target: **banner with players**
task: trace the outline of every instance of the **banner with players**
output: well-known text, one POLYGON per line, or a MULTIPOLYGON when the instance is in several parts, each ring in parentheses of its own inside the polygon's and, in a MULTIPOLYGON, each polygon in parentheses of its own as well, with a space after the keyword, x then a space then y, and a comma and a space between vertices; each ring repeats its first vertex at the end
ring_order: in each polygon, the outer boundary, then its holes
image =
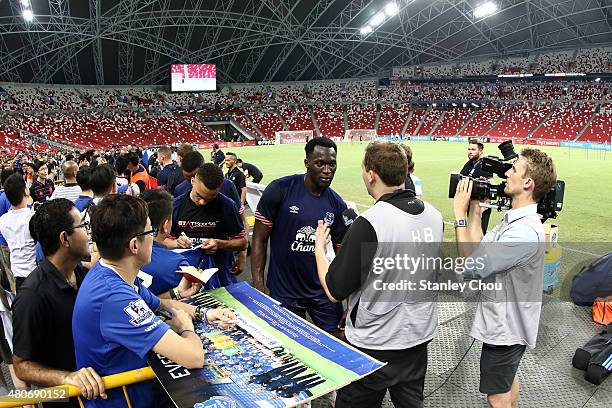
POLYGON ((177 407, 292 407, 326 394, 363 377, 380 368, 383 364, 338 340, 280 306, 277 302, 243 282, 230 286, 199 294, 187 299, 189 303, 211 307, 228 307, 235 311, 239 322, 234 329, 223 330, 215 326, 198 323, 196 329, 206 353, 206 364, 204 368, 195 370, 186 369, 152 352, 148 359, 159 380, 177 407))

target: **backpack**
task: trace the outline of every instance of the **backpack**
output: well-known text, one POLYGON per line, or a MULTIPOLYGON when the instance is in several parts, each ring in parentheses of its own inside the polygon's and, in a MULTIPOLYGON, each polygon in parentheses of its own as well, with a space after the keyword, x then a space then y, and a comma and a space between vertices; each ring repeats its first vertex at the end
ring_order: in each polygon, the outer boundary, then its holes
POLYGON ((596 298, 605 298, 612 295, 612 252, 599 258, 587 266, 582 268, 580 272, 573 278, 570 295, 575 304, 582 306, 591 306, 595 302, 596 298))
POLYGON ((576 368, 585 371, 585 379, 594 384, 599 385, 612 371, 612 324, 608 324, 602 331, 594 336, 583 346, 576 350, 572 360, 572 365, 576 368))
POLYGON ((605 325, 612 323, 612 296, 608 296, 607 298, 597 298, 593 304, 592 313, 592 318, 595 323, 605 325))

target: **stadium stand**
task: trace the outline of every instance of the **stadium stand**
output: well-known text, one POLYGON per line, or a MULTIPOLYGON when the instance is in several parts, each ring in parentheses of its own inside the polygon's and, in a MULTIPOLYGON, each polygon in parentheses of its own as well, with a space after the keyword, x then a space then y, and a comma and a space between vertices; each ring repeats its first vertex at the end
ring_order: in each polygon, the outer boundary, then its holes
POLYGON ((332 101, 339 100, 341 93, 341 85, 338 83, 316 83, 309 85, 307 92, 308 97, 314 102, 322 102, 326 103, 332 101))
POLYGON ((283 103, 306 103, 307 99, 304 94, 304 86, 296 85, 271 85, 269 89, 273 92, 273 96, 276 102, 283 103))
POLYGON ((572 102, 561 102, 556 107, 549 118, 542 123, 541 127, 535 131, 532 137, 548 139, 565 140, 574 140, 585 126, 593 114, 595 105, 591 103, 585 103, 581 104, 572 102))
POLYGON ((349 105, 347 108, 348 129, 375 129, 376 107, 373 105, 366 105, 362 106, 358 105, 349 105))
POLYGON ((466 109, 455 109, 450 111, 446 111, 439 125, 435 129, 432 133, 432 135, 437 136, 453 136, 457 134, 461 128, 465 125, 472 115, 473 111, 466 109))
POLYGON ((612 61, 612 48, 590 48, 588 49, 582 49, 578 50, 576 58, 576 71, 581 72, 585 72, 602 73, 611 71, 612 61))
POLYGON ((285 130, 284 126, 279 119, 277 113, 273 111, 269 112, 261 113, 254 113, 250 115, 250 117, 255 126, 260 129, 264 136, 270 139, 274 138, 277 131, 281 131, 285 130))
POLYGON ((377 83, 376 79, 369 81, 358 81, 348 82, 346 85, 346 90, 347 92, 346 99, 352 102, 360 103, 367 102, 372 102, 376 100, 378 96, 377 83))
POLYGON ((427 112, 424 110, 413 110, 412 115, 408 121, 408 123, 404 132, 404 135, 409 136, 414 134, 427 112))
POLYGON ((501 107, 493 104, 486 105, 480 110, 475 113, 472 119, 460 133, 461 136, 480 136, 484 135, 505 115, 507 107, 506 105, 501 105, 501 107))
MULTIPOLYGON (((532 137, 575 140, 590 118, 589 112, 601 107, 612 95, 606 83, 590 81, 470 82, 402 84, 392 83, 379 89, 375 79, 304 84, 242 85, 222 86, 218 92, 194 94, 170 94, 160 87, 106 87, 98 89, 90 87, 59 87, 7 84, 0 88, 0 105, 4 122, 17 129, 63 143, 71 143, 85 147, 102 145, 137 144, 154 145, 159 143, 200 142, 219 140, 219 136, 198 119, 197 114, 178 117, 169 112, 197 109, 200 114, 219 116, 232 116, 254 138, 274 138, 275 132, 281 130, 315 130, 310 108, 322 134, 329 136, 342 136, 346 129, 375 129, 377 114, 379 118, 377 134, 400 134, 410 114, 410 103, 422 103, 421 107, 415 109, 406 128, 406 134, 443 135, 482 136, 486 134, 495 137, 527 137, 537 128, 532 137), (443 116, 439 106, 428 113, 420 127, 424 113, 419 109, 434 103, 445 104, 444 110, 450 103, 459 110, 447 110, 443 116), (575 127, 556 123, 565 119, 579 120, 575 127), (332 102, 332 105, 310 107, 306 105, 318 101, 332 102), (553 104, 558 104, 548 120, 543 123, 553 104), (577 104, 588 100, 589 105, 577 104), (573 106, 580 107, 572 114, 573 106)), ((548 67, 562 67, 570 54, 559 52, 539 56, 538 62, 548 67)), ((496 70, 504 63, 522 68, 529 63, 529 57, 493 61, 496 70)), ((600 66, 607 57, 605 49, 577 52, 582 57, 595 55, 595 66, 600 66)), ((593 130, 606 121, 597 116, 593 130)), ((587 131, 589 137, 599 137, 587 131)))
POLYGON ((122 114, 128 118, 129 127, 140 133, 142 133, 145 138, 151 140, 154 145, 176 143, 178 139, 170 135, 161 129, 151 120, 144 117, 133 111, 124 111, 122 114))
POLYGON ((312 109, 322 136, 333 137, 337 137, 344 136, 345 131, 344 124, 344 115, 342 107, 338 105, 334 105, 330 107, 316 106, 312 109))
POLYGON ((258 136, 262 133, 250 122, 246 115, 240 114, 238 114, 234 116, 236 120, 246 131, 248 131, 252 137, 256 138, 260 138, 260 136, 258 136))
POLYGON ((397 135, 401 134, 402 129, 410 113, 409 105, 400 105, 396 106, 392 105, 383 105, 380 110, 378 127, 377 132, 380 135, 397 135))
POLYGON ((287 107, 281 107, 279 111, 284 121, 288 125, 289 130, 293 131, 302 130, 314 130, 314 125, 308 109, 306 106, 293 107, 295 108, 287 107))
POLYGON ((125 144, 126 140, 131 144, 140 144, 145 145, 154 143, 151 139, 146 138, 143 134, 133 131, 129 126, 129 119, 118 112, 108 112, 90 111, 89 115, 97 125, 101 131, 115 139, 115 144, 120 145, 125 144))
POLYGON ((417 131, 417 135, 429 135, 436 126, 438 122, 444 113, 444 111, 434 109, 430 109, 427 114, 421 126, 417 131))
POLYGON ((182 122, 179 118, 168 112, 163 115, 149 115, 151 121, 160 129, 172 137, 177 139, 176 140, 168 139, 170 143, 186 142, 191 143, 197 142, 202 140, 203 136, 193 129, 182 122))
POLYGON ((548 114, 552 107, 548 104, 532 104, 520 102, 516 104, 506 116, 501 120, 497 126, 488 133, 488 136, 499 137, 512 137, 523 138, 527 137, 548 114))
POLYGON ((588 141, 602 143, 612 143, 612 104, 606 103, 597 109, 592 121, 588 126, 584 133, 579 138, 580 141, 588 141))
POLYGON ((215 135, 210 127, 207 126, 202 122, 198 119, 197 115, 184 114, 179 117, 183 122, 192 128, 202 136, 204 141, 211 141, 215 139, 215 135))

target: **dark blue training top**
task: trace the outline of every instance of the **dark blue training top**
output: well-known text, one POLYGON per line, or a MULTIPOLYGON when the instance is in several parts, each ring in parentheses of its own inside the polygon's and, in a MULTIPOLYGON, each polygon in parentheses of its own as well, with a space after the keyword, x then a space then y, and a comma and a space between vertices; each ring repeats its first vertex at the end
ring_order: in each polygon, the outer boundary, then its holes
MULTIPOLYGON (((224 179, 220 189, 220 193, 231 199, 236 205, 241 214, 244 210, 244 207, 242 205, 241 200, 236 188, 232 182, 228 179, 224 179)), ((175 198, 185 194, 190 193, 192 189, 192 185, 190 180, 185 180, 178 185, 177 185, 174 191, 173 195, 175 198)))
POLYGON ((317 297, 324 297, 325 293, 318 278, 314 252, 315 234, 318 220, 323 220, 330 226, 332 243, 339 246, 345 233, 348 228, 343 219, 343 212, 347 209, 347 205, 341 197, 330 188, 325 189, 320 196, 313 195, 306 188, 303 174, 284 177, 276 180, 267 186, 258 204, 255 219, 272 229, 270 237, 270 261, 268 269, 267 286, 272 294, 285 298, 302 299, 317 297))

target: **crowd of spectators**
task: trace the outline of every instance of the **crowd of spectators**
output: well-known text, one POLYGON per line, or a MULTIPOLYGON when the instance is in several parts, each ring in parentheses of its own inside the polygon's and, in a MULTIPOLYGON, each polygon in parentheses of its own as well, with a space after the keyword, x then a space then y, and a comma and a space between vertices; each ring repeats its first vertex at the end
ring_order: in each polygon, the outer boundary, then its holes
MULTIPOLYGON (((6 125, 3 134, 10 139, 5 145, 18 145, 14 138, 37 136, 52 142, 95 148, 133 143, 142 146, 220 140, 225 136, 214 132, 199 119, 206 116, 233 117, 250 137, 272 139, 277 131, 315 130, 316 124, 322 134, 339 137, 350 129, 375 129, 379 132, 395 134, 405 127, 408 134, 423 134, 458 131, 474 136, 490 131, 506 134, 516 131, 522 134, 537 126, 547 113, 536 109, 520 113, 516 109, 494 130, 498 120, 505 115, 505 105, 533 107, 550 106, 555 112, 566 110, 562 102, 585 102, 599 106, 612 99, 612 90, 606 81, 499 81, 436 83, 410 83, 394 81, 387 85, 379 85, 376 79, 346 81, 327 81, 307 83, 259 85, 235 85, 221 86, 218 92, 195 94, 171 94, 158 87, 59 87, 9 84, 0 87, 0 124, 6 125), (490 107, 475 112, 473 120, 466 114, 449 114, 442 117, 438 131, 436 112, 440 105, 452 103, 459 109, 477 109, 484 103, 490 107), (392 106, 410 106, 416 114, 406 123, 410 111, 392 112, 392 106), (438 103, 422 123, 418 110, 438 103), (193 109, 197 103, 202 104, 196 113, 193 109)), ((541 54, 535 62, 526 57, 516 57, 507 61, 522 68, 526 64, 545 63, 556 58, 564 60, 569 52, 541 54)), ((603 60, 607 59, 606 49, 588 50, 603 60)), ((570 132, 562 131, 562 137, 575 138, 570 132)), ((497 68, 501 67, 498 62, 488 62, 497 68)), ((576 55, 584 55, 586 51, 580 50, 576 55)))
MULTIPOLYGON (((178 154, 199 156, 200 161, 194 172, 194 190, 214 177, 213 183, 225 184, 223 170, 211 163, 204 164, 201 154, 185 143, 176 152, 166 145, 153 152, 130 146, 120 149, 76 149, 0 151, 0 281, 3 307, 0 323, 0 348, 2 361, 8 365, 13 386, 19 389, 69 384, 79 389, 85 401, 96 398, 142 402, 143 395, 149 399, 143 406, 153 406, 153 392, 133 396, 130 389, 105 391, 101 376, 147 366, 144 357, 137 361, 124 350, 123 357, 108 357, 118 352, 105 337, 99 347, 79 346, 79 337, 91 335, 88 324, 115 319, 115 323, 107 323, 107 329, 115 331, 114 345, 128 349, 126 337, 134 335, 125 312, 139 295, 151 301, 175 314, 169 325, 175 328, 149 348, 186 367, 202 367, 204 359, 200 341, 191 341, 180 329, 193 333, 193 325, 182 303, 170 300, 195 294, 201 289, 176 276, 178 265, 189 265, 183 256, 175 255, 176 265, 170 266, 167 257, 159 254, 157 249, 183 245, 181 239, 191 242, 185 233, 171 235, 172 217, 183 217, 172 212, 172 196, 157 185, 157 177, 178 170, 182 182, 190 185, 190 181, 173 160, 178 154), (134 267, 132 281, 124 273, 130 261, 119 264, 131 246, 138 245, 141 255, 147 253, 145 262, 134 267), (88 283, 101 269, 107 269, 110 274, 89 285, 100 293, 96 297, 85 293, 88 283), (85 303, 84 311, 97 311, 99 318, 77 318, 80 301, 85 303), (83 357, 95 354, 97 350, 106 357, 83 364, 83 357), (119 307, 120 313, 113 315, 99 303, 119 307), (140 270, 151 274, 153 282, 147 282, 140 270), (121 336, 117 331, 122 320, 126 325, 121 336), (112 279, 125 287, 108 286, 112 279), (162 268, 166 278, 156 274, 156 268, 162 268), (151 250, 152 236, 158 240, 151 250), (187 327, 177 326, 177 321, 183 321, 187 327), (165 346, 156 346, 169 341, 165 346)), ((206 196, 209 202, 219 199, 211 206, 198 202, 188 193, 177 196, 178 200, 189 200, 221 221, 215 236, 227 237, 226 229, 235 228, 236 232, 226 240, 217 240, 207 231, 201 236, 216 245, 210 252, 219 255, 216 265, 227 276, 236 251, 246 250, 245 230, 240 211, 242 204, 233 184, 229 182, 228 198, 215 192, 206 196), (221 246, 230 242, 227 250, 221 246)), ((211 309, 199 315, 212 321, 225 318, 211 309)), ((56 406, 83 406, 82 402, 71 399, 56 406)), ((146 391, 148 382, 137 385, 146 391)), ((236 319, 228 310, 227 319, 236 319)), ((5 376, 1 375, 4 386, 8 384, 5 376)), ((164 332, 170 328, 163 323, 164 332)))
POLYGON ((497 75, 502 74, 529 74, 572 73, 576 72, 585 73, 598 73, 609 72, 612 61, 612 48, 586 48, 577 50, 566 50, 523 56, 514 56, 493 60, 432 64, 393 68, 391 77, 404 79, 419 78, 442 78, 497 75))

